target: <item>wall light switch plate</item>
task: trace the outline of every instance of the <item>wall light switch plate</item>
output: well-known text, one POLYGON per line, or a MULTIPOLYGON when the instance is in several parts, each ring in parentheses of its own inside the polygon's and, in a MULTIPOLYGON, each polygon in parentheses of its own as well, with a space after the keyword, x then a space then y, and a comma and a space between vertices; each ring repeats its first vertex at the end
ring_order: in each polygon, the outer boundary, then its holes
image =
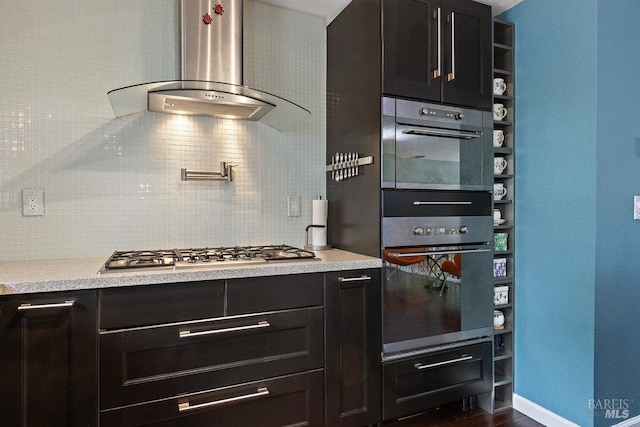
POLYGON ((639 220, 640 218, 640 196, 636 195, 637 196, 634 196, 634 220, 639 220))
POLYGON ((43 194, 43 190, 22 190, 23 210, 23 216, 42 216, 44 213, 43 194))
POLYGON ((300 200, 300 196, 287 196, 287 216, 292 217, 299 217, 301 213, 300 200))

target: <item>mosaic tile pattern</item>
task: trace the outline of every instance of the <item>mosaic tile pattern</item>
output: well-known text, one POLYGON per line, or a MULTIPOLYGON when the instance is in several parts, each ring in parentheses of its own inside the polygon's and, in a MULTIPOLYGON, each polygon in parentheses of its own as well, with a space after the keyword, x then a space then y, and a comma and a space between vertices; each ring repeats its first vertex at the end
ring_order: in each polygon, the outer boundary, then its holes
POLYGON ((174 0, 108 0, 62 0, 54 2, 21 1, 0 3, 0 147, 0 260, 14 260, 108 256, 115 250, 280 243, 304 246, 304 229, 310 222, 311 199, 324 193, 325 109, 325 26, 322 18, 245 0, 245 84, 287 98, 313 112, 309 121, 283 133, 259 123, 171 116, 155 113, 140 113, 115 120, 106 93, 122 86, 177 77, 176 9, 174 0), (180 169, 217 170, 220 161, 237 163, 234 182, 180 182, 180 169), (45 216, 22 217, 20 191, 24 189, 44 189, 45 216), (290 218, 286 214, 286 195, 302 196, 302 216, 290 218))

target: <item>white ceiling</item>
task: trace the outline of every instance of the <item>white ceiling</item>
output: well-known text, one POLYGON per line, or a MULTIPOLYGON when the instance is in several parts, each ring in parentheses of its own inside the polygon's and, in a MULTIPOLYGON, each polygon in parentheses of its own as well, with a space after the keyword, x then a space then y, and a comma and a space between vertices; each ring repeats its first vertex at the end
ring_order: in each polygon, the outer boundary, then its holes
MULTIPOLYGON (((339 13, 351 0, 258 0, 265 3, 298 11, 314 15, 325 17, 328 23, 336 17, 339 13)), ((493 14, 494 16, 515 5, 523 0, 475 0, 481 3, 493 6, 493 14)))

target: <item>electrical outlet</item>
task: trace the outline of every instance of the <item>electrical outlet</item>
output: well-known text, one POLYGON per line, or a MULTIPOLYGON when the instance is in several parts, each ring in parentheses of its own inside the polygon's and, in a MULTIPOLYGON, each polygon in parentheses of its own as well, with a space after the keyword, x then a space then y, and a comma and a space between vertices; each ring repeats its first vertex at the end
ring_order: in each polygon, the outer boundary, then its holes
POLYGON ((636 220, 640 220, 640 196, 636 195, 635 197, 634 195, 634 214, 633 219, 636 220))
POLYGON ((23 216, 41 216, 44 214, 43 195, 43 190, 22 190, 23 210, 23 216))
POLYGON ((287 196, 287 216, 292 217, 298 217, 301 215, 300 200, 300 196, 287 196))

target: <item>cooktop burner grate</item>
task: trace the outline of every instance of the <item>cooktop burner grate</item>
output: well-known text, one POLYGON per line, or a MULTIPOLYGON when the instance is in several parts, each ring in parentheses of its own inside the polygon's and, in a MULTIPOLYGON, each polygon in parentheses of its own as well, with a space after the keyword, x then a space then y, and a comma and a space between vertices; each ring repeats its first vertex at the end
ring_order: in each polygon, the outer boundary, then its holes
POLYGON ((270 245, 262 246, 213 247, 161 250, 125 251, 115 251, 106 262, 104 268, 106 270, 117 270, 156 267, 170 267, 183 264, 202 265, 233 261, 239 264, 246 262, 257 262, 303 260, 316 259, 314 252, 309 251, 286 245, 270 245))

